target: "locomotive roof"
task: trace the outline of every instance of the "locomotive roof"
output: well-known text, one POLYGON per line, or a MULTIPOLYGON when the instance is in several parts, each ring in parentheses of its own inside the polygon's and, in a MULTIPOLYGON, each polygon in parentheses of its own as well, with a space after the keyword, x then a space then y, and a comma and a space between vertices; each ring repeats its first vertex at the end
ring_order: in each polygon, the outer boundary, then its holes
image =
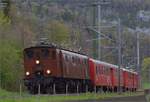
POLYGON ((78 56, 84 58, 89 58, 85 55, 83 55, 78 53, 72 52, 66 50, 62 50, 61 49, 62 53, 70 54, 68 55, 78 56))
POLYGON ((24 49, 38 48, 56 48, 56 46, 52 45, 37 45, 35 46, 31 46, 24 49))
POLYGON ((87 55, 82 53, 70 50, 59 47, 58 47, 54 45, 40 45, 36 46, 32 46, 24 49, 24 50, 28 49, 37 48, 52 48, 59 49, 63 51, 73 55, 84 56, 85 57, 86 56, 87 58, 87 55))

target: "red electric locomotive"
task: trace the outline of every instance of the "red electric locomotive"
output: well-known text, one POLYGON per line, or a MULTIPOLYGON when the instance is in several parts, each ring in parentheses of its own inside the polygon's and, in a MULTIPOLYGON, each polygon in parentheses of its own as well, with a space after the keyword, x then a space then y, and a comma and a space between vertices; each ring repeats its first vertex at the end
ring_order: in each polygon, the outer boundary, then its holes
POLYGON ((70 51, 58 48, 52 45, 40 45, 38 46, 32 47, 24 49, 24 58, 25 76, 25 80, 24 78, 25 85, 31 93, 37 93, 38 91, 38 87, 40 84, 41 93, 52 93, 55 86, 56 92, 65 92, 66 87, 66 85, 69 92, 74 92, 76 88, 77 85, 80 91, 85 91, 85 85, 87 85, 89 89, 91 87, 89 73, 88 61, 88 57, 84 55, 70 51))

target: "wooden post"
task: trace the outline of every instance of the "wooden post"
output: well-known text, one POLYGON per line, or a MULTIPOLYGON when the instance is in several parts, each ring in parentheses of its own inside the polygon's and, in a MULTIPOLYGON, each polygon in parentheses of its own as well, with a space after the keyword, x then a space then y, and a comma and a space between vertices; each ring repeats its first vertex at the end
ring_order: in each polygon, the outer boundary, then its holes
POLYGON ((86 85, 86 94, 88 91, 88 85, 86 85))
POLYGON ((22 94, 22 84, 20 82, 20 97, 22 94))
POLYGON ((77 95, 79 92, 79 85, 77 83, 77 95))
POLYGON ((54 82, 53 87, 53 94, 56 94, 56 87, 54 82))
POLYGON ((40 96, 41 91, 40 93, 41 87, 39 83, 38 88, 38 93, 40 96))
POLYGON ((97 89, 96 85, 94 88, 94 92, 97 93, 96 91, 97 89))
POLYGON ((66 84, 66 94, 68 94, 68 84, 66 84))

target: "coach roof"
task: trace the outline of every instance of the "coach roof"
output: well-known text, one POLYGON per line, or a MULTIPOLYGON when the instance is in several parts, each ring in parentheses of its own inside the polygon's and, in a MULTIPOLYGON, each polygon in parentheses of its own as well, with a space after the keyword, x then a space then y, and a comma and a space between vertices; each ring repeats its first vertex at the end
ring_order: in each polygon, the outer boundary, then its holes
POLYGON ((118 68, 118 66, 113 64, 108 63, 106 62, 93 59, 92 58, 93 61, 99 64, 101 64, 112 67, 113 68, 118 68))

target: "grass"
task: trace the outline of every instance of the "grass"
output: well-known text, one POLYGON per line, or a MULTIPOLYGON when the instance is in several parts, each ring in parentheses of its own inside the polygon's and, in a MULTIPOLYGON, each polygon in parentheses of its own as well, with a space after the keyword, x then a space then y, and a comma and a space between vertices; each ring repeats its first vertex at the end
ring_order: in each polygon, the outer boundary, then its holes
MULTIPOLYGON (((150 89, 150 83, 144 83, 143 86, 144 89, 150 89)), ((150 94, 148 95, 146 95, 147 102, 150 102, 150 94)))
POLYGON ((144 89, 150 89, 150 83, 144 83, 143 86, 144 89))
POLYGON ((150 102, 150 94, 145 96, 147 97, 146 98, 147 102, 150 102))
POLYGON ((17 93, 8 92, 4 90, 1 90, 0 88, 0 98, 1 96, 0 102, 61 102, 73 100, 95 100, 114 97, 119 97, 132 96, 140 94, 138 93, 131 93, 127 92, 120 95, 116 93, 104 93, 102 94, 103 93, 100 94, 96 93, 98 94, 90 93, 86 93, 78 95, 77 94, 75 95, 50 95, 52 96, 46 95, 34 95, 24 94, 21 96, 17 93))
POLYGON ((15 92, 11 92, 1 89, 0 90, 0 97, 4 97, 13 96, 15 96, 19 94, 15 92))

